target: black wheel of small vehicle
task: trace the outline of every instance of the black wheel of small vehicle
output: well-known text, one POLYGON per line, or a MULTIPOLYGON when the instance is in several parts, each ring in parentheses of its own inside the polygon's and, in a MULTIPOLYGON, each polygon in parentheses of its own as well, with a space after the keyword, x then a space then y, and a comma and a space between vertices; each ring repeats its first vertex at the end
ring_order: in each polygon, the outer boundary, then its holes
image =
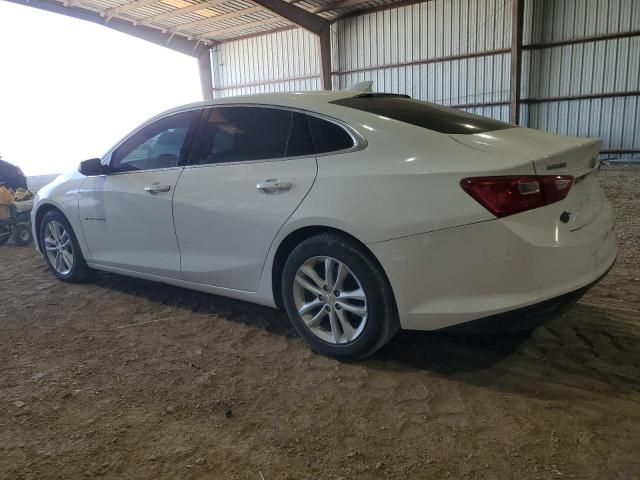
POLYGON ((16 224, 14 231, 14 240, 17 246, 24 246, 29 244, 32 240, 32 235, 30 226, 26 224, 16 224))
POLYGON ((372 354, 390 340, 399 329, 399 325, 392 290, 382 269, 362 246, 350 238, 337 234, 327 233, 312 237, 302 242, 291 252, 285 264, 282 281, 283 302, 288 315, 295 329, 314 350, 322 354, 344 360, 364 358, 372 354))
POLYGON ((51 210, 44 215, 39 231, 39 242, 44 258, 53 274, 61 280, 74 283, 83 281, 90 275, 90 270, 85 261, 72 227, 62 213, 56 210, 51 210))

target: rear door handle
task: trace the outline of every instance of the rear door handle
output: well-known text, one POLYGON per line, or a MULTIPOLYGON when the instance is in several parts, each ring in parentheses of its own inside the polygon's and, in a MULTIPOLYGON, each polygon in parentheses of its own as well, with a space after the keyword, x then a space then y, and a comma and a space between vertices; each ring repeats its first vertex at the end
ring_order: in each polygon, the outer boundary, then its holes
POLYGON ((277 179, 268 179, 267 181, 261 182, 256 185, 257 190, 263 193, 275 193, 281 191, 289 191, 292 187, 292 183, 290 182, 281 181, 277 179))
POLYGON ((154 182, 154 183, 148 186, 144 187, 144 190, 149 193, 153 194, 158 193, 168 192, 171 188, 170 185, 163 185, 158 183, 160 182, 154 182))

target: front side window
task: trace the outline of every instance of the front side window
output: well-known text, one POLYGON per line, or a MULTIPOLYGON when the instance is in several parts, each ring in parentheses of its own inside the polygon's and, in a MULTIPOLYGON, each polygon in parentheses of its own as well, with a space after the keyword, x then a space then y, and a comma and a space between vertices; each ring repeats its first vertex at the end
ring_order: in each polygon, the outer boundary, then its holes
POLYGON ((133 171, 176 167, 178 163, 188 130, 200 111, 188 111, 169 116, 161 119, 148 125, 137 132, 116 149, 112 155, 110 166, 115 171, 133 171))
POLYGON ((211 164, 280 158, 299 155, 313 147, 305 146, 305 132, 306 124, 302 123, 295 112, 275 108, 255 107, 213 107, 205 111, 196 135, 198 140, 191 153, 190 164, 211 164), (289 141, 293 133, 296 139, 288 150, 289 141))

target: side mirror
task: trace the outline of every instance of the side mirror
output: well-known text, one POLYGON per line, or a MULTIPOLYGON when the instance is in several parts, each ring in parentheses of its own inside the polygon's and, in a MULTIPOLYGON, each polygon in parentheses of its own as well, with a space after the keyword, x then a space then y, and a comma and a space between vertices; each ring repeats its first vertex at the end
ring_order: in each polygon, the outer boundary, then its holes
POLYGON ((101 160, 98 158, 95 158, 87 160, 81 162, 79 168, 79 172, 86 176, 95 176, 104 174, 108 172, 108 167, 101 164, 101 160))

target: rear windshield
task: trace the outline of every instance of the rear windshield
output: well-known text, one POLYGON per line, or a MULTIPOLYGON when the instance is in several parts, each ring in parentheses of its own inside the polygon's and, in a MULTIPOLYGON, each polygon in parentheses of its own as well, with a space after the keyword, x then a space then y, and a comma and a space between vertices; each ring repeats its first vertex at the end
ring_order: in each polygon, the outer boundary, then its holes
POLYGON ((412 99, 408 96, 387 94, 363 94, 357 96, 336 100, 331 103, 360 110, 379 115, 435 131, 447 134, 474 134, 515 127, 513 125, 488 118, 479 116, 460 110, 412 99))

